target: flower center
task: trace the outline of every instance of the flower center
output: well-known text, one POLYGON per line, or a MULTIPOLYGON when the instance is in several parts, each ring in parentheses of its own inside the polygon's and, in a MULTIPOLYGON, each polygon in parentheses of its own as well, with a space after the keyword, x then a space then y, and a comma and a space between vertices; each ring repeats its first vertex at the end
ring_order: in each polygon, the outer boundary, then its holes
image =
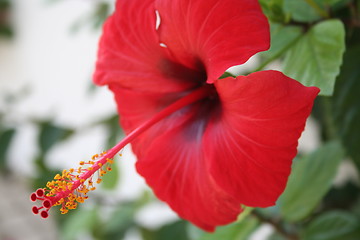
POLYGON ((41 217, 46 218, 49 216, 48 212, 52 206, 61 205, 60 213, 64 214, 68 212, 68 210, 76 208, 78 203, 82 203, 88 198, 87 193, 90 191, 95 190, 94 183, 100 183, 104 174, 111 170, 111 164, 115 155, 120 152, 128 144, 142 133, 161 120, 182 108, 197 102, 206 98, 212 98, 214 95, 214 90, 212 85, 204 85, 204 86, 197 88, 186 96, 176 101, 162 110, 149 120, 145 122, 129 134, 116 145, 106 152, 94 155, 88 162, 80 161, 80 167, 67 170, 63 170, 62 174, 57 174, 54 178, 54 180, 48 182, 45 188, 38 189, 30 195, 31 202, 40 201, 42 206, 33 206, 32 210, 34 214, 40 214, 41 217), (93 179, 96 172, 97 174, 98 172, 96 180, 93 179))
POLYGON ((176 62, 174 62, 168 59, 164 59, 159 63, 159 67, 165 76, 165 77, 173 79, 184 82, 190 83, 194 85, 194 87, 198 87, 206 83, 207 77, 206 69, 204 65, 200 59, 196 58, 194 58, 193 62, 195 63, 191 64, 196 68, 190 68, 176 62))

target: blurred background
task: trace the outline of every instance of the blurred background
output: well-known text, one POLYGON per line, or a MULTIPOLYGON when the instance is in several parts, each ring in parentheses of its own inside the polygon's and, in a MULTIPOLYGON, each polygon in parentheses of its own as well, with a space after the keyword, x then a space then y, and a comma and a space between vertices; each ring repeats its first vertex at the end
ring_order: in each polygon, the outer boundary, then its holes
MULTIPOLYGON (((87 231, 98 224, 89 217, 95 214, 100 218, 108 219, 121 206, 121 213, 117 216, 110 232, 115 230, 124 233, 132 224, 138 201, 150 201, 151 196, 146 195, 148 190, 144 182, 134 170, 134 157, 130 154, 124 153, 124 160, 109 175, 102 190, 96 193, 80 213, 73 217, 56 219, 56 209, 48 221, 31 214, 32 204, 29 200, 29 194, 34 189, 42 186, 62 169, 76 166, 80 160, 86 160, 94 154, 106 149, 122 137, 112 95, 106 88, 95 88, 92 84, 91 77, 95 63, 98 39, 101 32, 101 23, 112 10, 113 1, 59 0, 0 0, 0 166, 1 170, 0 183, 0 240, 45 239, 60 239, 59 234, 63 232, 68 233, 63 239, 92 239, 87 231), (102 204, 105 209, 94 210, 94 205, 102 204), (64 226, 58 222, 67 219, 64 226)), ((177 217, 163 204, 155 202, 150 210, 143 208, 144 217, 139 217, 152 226, 177 217), (155 209, 156 214, 146 213, 155 209)), ((127 239, 138 239, 133 236, 127 239)))
MULTIPOLYGON (((260 211, 250 210, 242 217, 247 220, 222 228, 213 235, 205 233, 178 218, 165 204, 157 200, 134 168, 135 159, 128 147, 124 150, 123 158, 115 163, 114 170, 106 176, 99 190, 92 193, 90 198, 76 210, 62 216, 53 208, 48 220, 43 220, 31 213, 32 204, 29 200, 29 194, 37 188, 41 187, 57 173, 63 169, 76 166, 79 161, 88 159, 93 155, 109 148, 122 138, 112 94, 106 87, 94 87, 91 78, 96 58, 97 45, 103 21, 113 10, 113 0, 0 0, 0 240, 76 240, 106 239, 147 240, 191 240, 292 239, 359 239, 358 218, 341 213, 333 216, 338 225, 329 225, 328 229, 346 227, 349 238, 342 235, 338 238, 309 238, 309 232, 313 227, 298 238, 292 234, 305 226, 322 211, 334 208, 360 212, 359 189, 359 177, 353 163, 347 158, 340 156, 342 162, 334 168, 327 187, 320 199, 332 199, 327 202, 316 203, 315 213, 303 221, 291 220, 291 216, 282 218, 280 206, 260 211)), ((299 149, 302 155, 311 154, 322 145, 324 139, 321 120, 316 116, 309 119, 306 129, 301 139, 299 149)), ((259 57, 254 57, 245 67, 232 69, 235 74, 246 71, 259 65, 259 57)), ((265 67, 273 69, 281 69, 280 61, 275 60, 265 67)), ((334 149, 338 145, 331 145, 329 149, 334 149)))

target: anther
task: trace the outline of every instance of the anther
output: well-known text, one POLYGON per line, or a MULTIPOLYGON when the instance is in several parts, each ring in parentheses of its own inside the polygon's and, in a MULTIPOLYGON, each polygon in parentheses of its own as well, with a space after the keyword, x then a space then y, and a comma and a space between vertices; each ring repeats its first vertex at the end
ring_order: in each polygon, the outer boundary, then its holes
POLYGON ((42 205, 44 205, 42 206, 48 209, 52 206, 51 201, 47 199, 45 200, 44 200, 42 205))
POLYGON ((48 218, 49 215, 47 210, 43 210, 40 214, 42 218, 48 218))
POLYGON ((34 214, 38 214, 39 212, 39 208, 35 206, 32 207, 32 211, 34 214))
POLYGON ((37 200, 37 196, 36 193, 32 193, 30 196, 30 200, 34 202, 37 200))
POLYGON ((40 188, 38 189, 37 189, 35 193, 36 193, 37 197, 43 197, 45 193, 44 189, 40 188))

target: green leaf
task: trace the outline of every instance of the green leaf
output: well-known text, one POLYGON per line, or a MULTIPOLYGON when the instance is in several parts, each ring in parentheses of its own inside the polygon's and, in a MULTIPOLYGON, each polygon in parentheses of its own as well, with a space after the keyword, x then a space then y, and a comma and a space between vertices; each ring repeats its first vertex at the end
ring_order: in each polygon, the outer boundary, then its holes
POLYGON ((41 188, 43 188, 49 180, 54 178, 55 175, 61 172, 61 170, 57 170, 49 169, 45 162, 45 158, 43 156, 39 156, 35 159, 34 163, 35 167, 36 165, 37 175, 38 176, 33 179, 32 187, 33 185, 34 189, 41 188))
POLYGON ((2 24, 0 24, 0 37, 8 38, 12 38, 14 36, 14 32, 11 26, 2 24))
MULTIPOLYGON (((104 124, 107 129, 108 135, 107 133, 106 148, 108 149, 112 148, 119 140, 120 137, 123 136, 123 132, 119 125, 119 118, 117 114, 115 114, 99 122, 95 123, 96 125, 99 124, 104 124)), ((119 182, 121 176, 120 175, 118 160, 115 160, 113 165, 112 166, 112 171, 109 172, 103 177, 102 186, 105 189, 111 190, 115 188, 119 182)))
POLYGON ((10 9, 11 6, 11 2, 8 0, 0 0, 0 10, 2 10, 7 9, 5 10, 10 9))
POLYGON ((286 26, 281 24, 275 23, 270 23, 271 41, 271 46, 269 50, 264 52, 261 52, 260 55, 264 62, 257 70, 262 70, 267 64, 280 57, 292 46, 297 42, 301 36, 302 32, 302 28, 295 26, 286 26))
POLYGON ((0 171, 5 170, 6 166, 6 155, 12 139, 14 135, 15 131, 15 129, 8 129, 4 130, 0 129, 0 171))
POLYGON ((338 20, 328 20, 315 25, 313 28, 298 41, 296 45, 287 52, 284 63, 284 73, 307 86, 318 86, 321 90, 320 95, 328 96, 332 95, 336 78, 340 71, 340 67, 342 63, 342 59, 345 48, 345 31, 342 22, 338 20))
POLYGON ((112 169, 112 170, 107 172, 102 178, 101 187, 104 189, 110 190, 114 189, 117 185, 119 181, 119 169, 118 165, 117 160, 115 160, 111 167, 112 169))
POLYGON ((58 126, 54 125, 53 123, 49 121, 44 121, 46 122, 40 122, 39 124, 40 130, 39 141, 39 145, 42 152, 45 153, 55 144, 60 141, 64 140, 73 134, 74 131, 71 129, 58 126))
POLYGON ((350 206, 356 205, 358 198, 360 201, 360 186, 357 186, 357 184, 350 180, 345 183, 343 183, 339 186, 332 187, 330 191, 328 192, 323 200, 323 206, 327 208, 346 209, 350 206))
POLYGON ((119 205, 113 213, 112 213, 110 218, 102 229, 104 233, 105 239, 122 239, 126 232, 134 223, 134 214, 136 213, 137 209, 137 205, 133 203, 126 203, 128 204, 123 204, 119 205))
POLYGON ((90 232, 99 225, 100 220, 99 217, 98 210, 95 208, 91 209, 87 209, 81 208, 76 211, 74 211, 71 215, 67 216, 67 218, 61 230, 60 239, 63 240, 73 240, 78 239, 78 235, 83 232, 90 232))
POLYGON ((97 29, 100 28, 108 16, 110 15, 111 11, 110 3, 109 3, 105 1, 100 1, 95 4, 94 9, 90 12, 82 16, 75 22, 71 28, 72 33, 73 32, 77 32, 82 28, 86 27, 90 25, 93 29, 97 29))
POLYGON ((353 204, 351 208, 351 212, 357 216, 359 219, 360 217, 360 198, 357 198, 355 203, 353 204))
POLYGON ((110 217, 102 228, 99 230, 104 237, 103 239, 123 239, 124 235, 125 235, 127 230, 135 225, 134 221, 134 217, 138 210, 150 201, 150 197, 148 193, 144 192, 142 196, 139 197, 136 201, 119 204, 113 212, 112 212, 110 217))
POLYGON ((222 76, 221 75, 219 79, 223 79, 229 77, 233 77, 233 78, 237 77, 232 74, 228 72, 224 72, 222 76))
POLYGON ((221 239, 232 240, 246 240, 251 233, 255 231, 255 230, 259 225, 259 223, 257 219, 251 216, 249 216, 242 220, 226 226, 218 227, 214 233, 208 233, 198 229, 196 227, 192 226, 189 231, 193 231, 198 233, 194 234, 192 234, 193 236, 197 235, 197 237, 191 239, 198 240, 217 240, 221 239))
POLYGON ((328 212, 321 215, 312 221, 310 223, 303 231, 301 239, 308 240, 356 240, 360 239, 360 223, 358 218, 354 215, 348 212, 340 211, 331 211, 333 212, 328 212))
POLYGON ((292 45, 298 39, 302 33, 302 29, 301 27, 293 26, 287 26, 280 24, 275 23, 271 23, 270 25, 271 37, 271 46, 269 50, 261 54, 261 56, 266 58, 270 58, 274 56, 279 56, 284 50, 285 49, 292 45))
POLYGON ((325 4, 324 0, 284 0, 284 12, 291 15, 292 19, 299 22, 313 22, 318 20, 322 18, 323 17, 328 17, 328 15, 326 11, 325 4))
POLYGON ((329 7, 331 7, 331 8, 333 11, 343 7, 347 5, 354 0, 324 0, 324 4, 329 7))
POLYGON ((256 209, 252 207, 248 207, 243 205, 242 208, 243 208, 243 212, 238 216, 237 222, 241 222, 246 219, 247 219, 247 218, 251 213, 251 212, 255 210, 256 209))
POLYGON ((259 0, 260 3, 263 11, 266 16, 270 21, 275 22, 284 23, 289 21, 289 19, 290 15, 283 12, 283 1, 285 0, 259 0))
POLYGON ((105 146, 107 149, 111 148, 118 142, 120 138, 124 136, 124 132, 119 124, 119 116, 118 114, 114 114, 95 122, 90 125, 93 126, 103 125, 106 127, 107 133, 106 146, 105 146))
POLYGON ((278 203, 280 206, 280 212, 284 219, 288 221, 293 222, 301 220, 308 216, 315 208, 330 188, 334 177, 337 171, 338 166, 344 156, 344 152, 340 143, 336 141, 326 144, 310 155, 295 160, 293 167, 293 171, 289 178, 287 186, 283 194, 280 198, 278 203))
POLYGON ((360 90, 360 44, 357 47, 348 49, 344 57, 344 63, 341 70, 341 74, 337 81, 333 101, 333 108, 338 132, 342 139, 344 146, 356 164, 360 172, 360 153, 359 149, 360 137, 360 100, 359 96, 360 90))
POLYGON ((275 233, 271 234, 268 240, 286 240, 288 239, 284 239, 286 238, 277 232, 273 232, 275 233))
POLYGON ((141 228, 141 233, 143 237, 144 240, 189 240, 189 238, 186 231, 187 223, 188 222, 182 221, 177 221, 169 224, 167 224, 156 230, 152 230, 144 228, 141 228))
POLYGON ((100 2, 98 3, 97 3, 95 11, 94 11, 90 17, 90 20, 92 20, 94 29, 97 29, 101 27, 108 16, 110 15, 111 11, 110 3, 104 2, 100 2))

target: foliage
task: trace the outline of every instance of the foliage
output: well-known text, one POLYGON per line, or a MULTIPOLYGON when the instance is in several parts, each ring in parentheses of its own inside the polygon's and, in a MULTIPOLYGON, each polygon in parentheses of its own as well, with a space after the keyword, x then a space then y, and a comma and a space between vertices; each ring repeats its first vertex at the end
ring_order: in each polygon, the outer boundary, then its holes
MULTIPOLYGON (((360 173, 360 83, 360 0, 260 0, 264 12, 269 19, 271 27, 272 43, 270 50, 258 55, 262 61, 256 70, 267 68, 270 63, 281 62, 285 73, 306 85, 315 85, 321 89, 321 94, 315 105, 313 117, 320 126, 322 141, 318 149, 310 153, 302 153, 294 160, 293 171, 285 191, 275 207, 264 209, 249 209, 250 213, 229 226, 219 227, 215 233, 205 233, 183 221, 176 221, 154 229, 142 225, 133 219, 145 204, 154 201, 145 194, 142 198, 132 201, 119 201, 109 208, 110 214, 105 217, 100 214, 101 209, 107 207, 106 195, 98 196, 93 208, 83 207, 72 213, 66 220, 62 217, 57 218, 61 226, 60 232, 64 240, 77 239, 84 231, 96 239, 122 239, 130 231, 137 231, 144 240, 213 240, 217 239, 234 240, 248 239, 264 222, 273 226, 274 232, 268 239, 333 240, 337 239, 350 240, 360 239, 360 194, 359 183, 355 184, 347 182, 339 187, 333 184, 336 174, 344 159, 347 158, 354 162, 358 173, 360 173)), ((54 170, 50 170, 46 162, 50 149, 60 142, 66 141, 77 134, 79 130, 57 125, 49 119, 33 122, 39 129, 38 145, 40 152, 34 161, 37 167, 39 178, 35 179, 35 186, 40 186, 54 175, 54 170)), ((0 128, 0 170, 5 171, 7 150, 11 144, 16 128, 2 124, 0 128)), ((99 27, 111 9, 109 2, 97 1, 94 5, 94 11, 75 25, 77 29, 90 18, 93 27, 99 27)), ((108 131, 108 138, 104 144, 110 146, 122 134, 117 124, 118 119, 115 115, 92 124, 105 126, 108 131)), ((120 179, 119 172, 115 171, 104 180, 106 190, 114 190, 120 179)))
POLYGON ((344 153, 341 144, 338 142, 328 142, 311 154, 294 160, 294 169, 290 177, 286 188, 279 201, 280 212, 284 220, 291 222, 297 222, 309 216, 309 215, 318 205, 321 200, 330 188, 335 175, 341 161, 344 157, 344 153))
POLYGON ((297 80, 307 86, 318 86, 321 90, 320 95, 328 96, 332 95, 336 78, 340 71, 340 67, 342 63, 342 57, 345 50, 345 32, 343 24, 338 20, 326 20, 312 26, 297 42, 287 53, 284 62, 284 73, 297 80))
POLYGON ((0 0, 0 38, 3 37, 4 37, 8 38, 13 36, 13 31, 10 20, 10 12, 12 4, 13 3, 9 0, 0 0))

